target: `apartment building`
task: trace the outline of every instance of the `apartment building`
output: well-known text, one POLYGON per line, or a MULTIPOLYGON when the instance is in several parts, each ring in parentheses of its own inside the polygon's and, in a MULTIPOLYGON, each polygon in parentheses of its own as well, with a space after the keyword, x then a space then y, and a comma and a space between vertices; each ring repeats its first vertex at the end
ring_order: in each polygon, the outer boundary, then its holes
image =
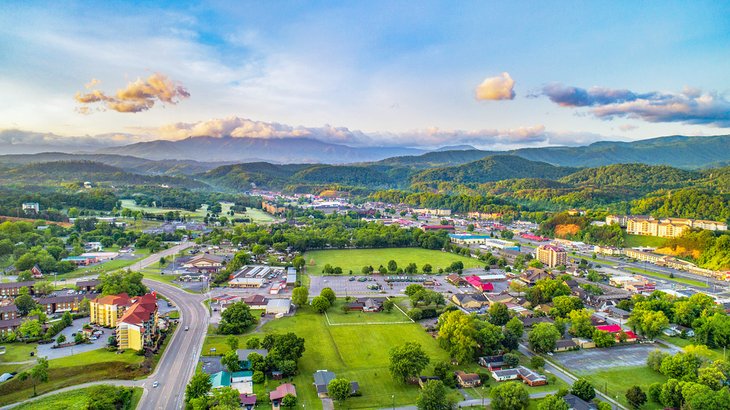
POLYGON ((112 328, 116 327, 119 320, 122 316, 127 307, 131 306, 132 302, 131 298, 125 293, 115 295, 110 295, 98 297, 90 301, 90 323, 112 328))
MULTIPOLYGON (((686 231, 693 228, 698 229, 705 229, 715 231, 722 231, 727 230, 727 224, 722 222, 703 220, 697 220, 682 218, 669 218, 655 219, 651 217, 639 216, 631 216, 626 218, 626 225, 627 233, 631 234, 663 237, 668 238, 672 238, 680 236, 686 231)), ((610 217, 606 217, 608 221, 610 217)))
POLYGON ((125 311, 119 320, 116 329, 117 345, 119 350, 129 349, 140 350, 145 347, 153 345, 158 332, 157 323, 158 317, 156 295, 152 294, 147 294, 142 296, 135 298, 133 302, 125 311))
POLYGON ((553 245, 540 245, 536 250, 536 258, 545 265, 552 268, 558 266, 567 264, 567 252, 561 247, 553 245))

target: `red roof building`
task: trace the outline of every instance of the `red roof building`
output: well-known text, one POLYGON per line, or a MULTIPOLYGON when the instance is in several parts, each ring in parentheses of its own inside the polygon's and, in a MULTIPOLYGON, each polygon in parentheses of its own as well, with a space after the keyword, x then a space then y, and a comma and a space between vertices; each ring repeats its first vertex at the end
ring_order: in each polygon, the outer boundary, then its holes
POLYGON ((469 276, 465 278, 468 283, 478 290, 482 292, 493 292, 494 288, 493 284, 488 282, 482 282, 478 276, 469 276))
POLYGON ((284 398, 288 393, 296 397, 297 395, 295 386, 289 383, 284 383, 286 384, 279 385, 275 390, 270 392, 270 399, 272 402, 280 400, 284 398))
POLYGON ((451 231, 451 232, 455 231, 455 227, 452 225, 425 225, 421 228, 425 231, 442 230, 451 231))
POLYGON ((631 342, 636 341, 638 337, 634 332, 630 331, 624 331, 619 324, 614 324, 612 325, 596 326, 596 329, 610 333, 615 334, 617 341, 620 337, 620 333, 623 332, 626 336, 626 341, 631 342))

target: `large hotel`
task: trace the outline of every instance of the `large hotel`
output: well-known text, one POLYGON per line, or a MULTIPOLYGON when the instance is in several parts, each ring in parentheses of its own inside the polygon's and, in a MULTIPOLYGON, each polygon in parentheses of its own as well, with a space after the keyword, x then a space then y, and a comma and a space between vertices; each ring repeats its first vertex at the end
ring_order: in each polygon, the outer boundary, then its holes
POLYGON ((623 227, 625 226, 628 234, 654 236, 668 238, 672 238, 680 236, 687 230, 694 228, 715 231, 722 231, 727 230, 727 224, 722 222, 703 220, 697 220, 681 218, 667 218, 655 219, 649 216, 623 216, 609 215, 606 219, 606 224, 617 224, 623 227))

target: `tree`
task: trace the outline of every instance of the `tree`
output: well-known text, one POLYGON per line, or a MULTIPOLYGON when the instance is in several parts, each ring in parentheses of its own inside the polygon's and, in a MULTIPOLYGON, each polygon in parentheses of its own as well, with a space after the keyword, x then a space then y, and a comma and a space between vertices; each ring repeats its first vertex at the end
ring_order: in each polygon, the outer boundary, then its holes
POLYGON ((601 348, 610 347, 616 344, 616 340, 615 336, 611 333, 597 329, 594 330, 593 337, 593 341, 597 347, 601 348))
POLYGON ((230 350, 235 351, 237 350, 239 346, 239 342, 238 338, 234 335, 229 335, 226 339, 226 343, 228 346, 230 350))
POLYGON ((543 353, 552 352, 555 348, 557 340, 559 340, 561 336, 557 329, 551 323, 539 323, 533 327, 532 331, 528 332, 528 341, 531 349, 538 353, 543 353))
POLYGON ((519 357, 517 354, 511 353, 507 353, 503 355, 504 361, 505 364, 509 367, 515 367, 519 365, 519 357))
POLYGON ((530 364, 532 368, 536 369, 543 368, 545 365, 545 360, 543 357, 539 356, 532 356, 530 360, 530 364))
POLYGON ((556 395, 547 395, 538 405, 538 410, 571 410, 568 404, 563 398, 556 395))
POLYGON ((292 264, 294 268, 298 271, 300 271, 304 267, 306 263, 305 259, 301 256, 296 256, 296 257, 292 259, 292 264))
POLYGON ((47 281, 39 281, 41 282, 36 282, 33 287, 36 294, 43 295, 48 295, 54 292, 55 290, 54 286, 51 283, 47 281))
POLYGON ((406 296, 410 297, 417 293, 418 293, 425 290, 425 289, 422 285, 418 284, 411 284, 406 287, 404 292, 406 296))
POLYGON ((260 348, 261 342, 259 338, 257 337, 250 337, 246 342, 246 348, 249 349, 256 349, 260 348))
POLYGON ((662 385, 660 396, 659 395, 661 404, 667 407, 676 408, 680 408, 683 400, 681 391, 682 387, 680 383, 677 379, 670 378, 667 382, 662 385))
POLYGON ((670 356, 669 354, 657 349, 649 353, 647 360, 647 366, 656 372, 660 372, 662 362, 666 357, 670 356))
POLYGON ((554 311, 551 308, 551 315, 559 317, 567 317, 572 311, 584 308, 583 307, 583 303, 579 298, 572 296, 561 295, 554 298, 553 297, 554 311))
POLYGON ((39 320, 32 319, 34 320, 26 320, 22 322, 17 331, 22 337, 27 338, 35 338, 40 337, 43 330, 42 326, 39 320))
POLYGON ((713 363, 712 365, 698 369, 698 382, 709 387, 713 390, 718 391, 723 387, 724 382, 726 382, 726 377, 719 367, 713 363))
POLYGON ((132 394, 132 388, 117 387, 108 385, 90 386, 87 395, 87 404, 85 408, 88 410, 103 410, 127 408, 131 402, 132 394))
POLYGON ((126 272, 120 271, 121 272, 104 273, 100 274, 99 277, 101 291, 104 295, 108 295, 126 293, 131 296, 139 296, 147 293, 147 287, 142 283, 143 273, 127 271, 126 272))
POLYGON ((481 352, 488 354, 494 354, 500 349, 500 345, 505 337, 501 327, 490 323, 476 322, 477 328, 476 339, 481 348, 481 352))
POLYGON ((647 401, 647 396, 640 387, 635 385, 629 388, 626 393, 625 396, 628 402, 633 408, 637 409, 644 405, 647 401))
POLYGON ((491 395, 492 400, 491 405, 493 410, 523 410, 527 408, 529 404, 529 396, 522 383, 514 382, 506 382, 508 383, 501 384, 492 390, 491 395))
POLYGON ((237 302, 230 305, 221 315, 221 321, 218 328, 218 332, 221 334, 243 334, 248 328, 256 323, 256 320, 250 311, 250 307, 243 302, 237 302))
POLYGON ((454 406, 448 396, 448 390, 442 381, 438 380, 429 380, 422 389, 416 401, 418 410, 451 410, 454 406))
POLYGON ((66 340, 66 336, 62 334, 61 334, 57 337, 56 342, 59 345, 63 344, 66 340))
POLYGON ((239 391, 229 386, 224 387, 213 390, 212 405, 211 410, 225 410, 236 409, 240 408, 240 404, 239 391))
POLYGON ((229 372, 236 372, 241 370, 237 352, 235 350, 231 350, 224 355, 221 359, 221 364, 225 366, 229 372))
POLYGON ((591 320, 591 311, 584 309, 571 311, 568 315, 571 323, 569 331, 574 336, 585 338, 593 337, 595 328, 593 326, 591 320))
POLYGON ((308 290, 305 286, 301 286, 293 289, 292 294, 292 302, 297 306, 305 306, 308 302, 308 290))
POLYGON ((433 269, 431 265, 427 263, 422 266, 422 271, 427 274, 431 273, 433 269))
POLYGON ((329 301, 326 297, 322 296, 318 296, 313 298, 311 304, 312 308, 314 308, 316 312, 320 313, 324 313, 325 312, 329 309, 331 305, 329 301))
POLYGON ((592 384, 587 380, 583 378, 580 378, 573 383, 570 393, 586 401, 591 401, 596 395, 595 390, 592 384))
POLYGON ((282 399, 280 403, 281 406, 284 407, 291 408, 296 406, 297 404, 297 397, 291 394, 286 394, 282 399))
POLYGON ((393 309, 395 305, 395 303, 390 299, 386 299, 383 303, 382 308, 386 313, 390 313, 393 309))
POLYGON ((330 305, 334 304, 336 300, 336 296, 334 291, 330 288, 326 287, 321 290, 320 295, 320 296, 324 297, 329 301, 330 305))
POLYGON ((496 302, 491 305, 488 310, 490 322, 495 325, 501 326, 506 324, 510 319, 509 315, 509 311, 506 305, 502 303, 496 302))
POLYGON ((327 390, 329 397, 342 403, 348 398, 350 397, 351 390, 351 386, 350 382, 346 379, 342 378, 335 378, 330 381, 327 387, 327 390))
POLYGON ((404 382, 410 378, 418 376, 423 369, 429 364, 430 360, 428 356, 422 348, 420 344, 413 342, 406 342, 404 345, 391 348, 390 353, 390 363, 389 370, 394 379, 399 379, 404 382))
POLYGON ((265 375, 263 371, 254 371, 253 375, 252 376, 252 382, 259 384, 264 382, 265 380, 265 375))
POLYGON ((398 266, 395 260, 390 260, 389 262, 388 260, 387 267, 389 272, 393 273, 397 271, 398 266))
POLYGON ((19 375, 20 380, 24 381, 30 379, 32 383, 33 387, 33 396, 37 396, 36 389, 37 384, 42 383, 48 381, 48 371, 49 365, 47 359, 42 357, 37 357, 37 364, 29 371, 24 372, 19 375))
POLYGON ((28 294, 22 294, 16 297, 14 302, 21 316, 25 316, 37 306, 35 300, 28 294))
POLYGON ((510 331, 511 332, 515 335, 517 335, 521 337, 524 331, 524 326, 522 322, 516 317, 514 317, 508 321, 505 326, 506 330, 510 331))

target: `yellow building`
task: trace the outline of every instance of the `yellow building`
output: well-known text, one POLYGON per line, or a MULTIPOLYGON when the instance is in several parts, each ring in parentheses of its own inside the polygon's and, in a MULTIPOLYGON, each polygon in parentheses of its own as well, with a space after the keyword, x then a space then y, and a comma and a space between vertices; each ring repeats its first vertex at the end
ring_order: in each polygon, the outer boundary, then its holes
POLYGON ((153 345, 157 334, 157 319, 158 321, 156 298, 155 294, 147 294, 136 299, 119 320, 116 329, 117 345, 119 350, 129 349, 140 350, 147 346, 153 345))
POLYGON ((90 323, 106 327, 116 327, 119 319, 123 314, 127 307, 132 303, 130 297, 125 293, 117 295, 109 295, 96 298, 90 301, 90 323))
POLYGON ((567 252, 562 248, 557 246, 551 245, 542 245, 537 248, 536 253, 536 258, 545 265, 552 268, 558 266, 567 264, 567 252))
POLYGON ((706 229, 715 231, 722 230, 727 230, 727 225, 721 222, 701 220, 695 220, 683 218, 671 218, 655 219, 651 217, 639 216, 637 217, 628 217, 626 223, 627 233, 631 234, 663 237, 668 238, 672 238, 680 236, 686 231, 692 228, 706 229))

